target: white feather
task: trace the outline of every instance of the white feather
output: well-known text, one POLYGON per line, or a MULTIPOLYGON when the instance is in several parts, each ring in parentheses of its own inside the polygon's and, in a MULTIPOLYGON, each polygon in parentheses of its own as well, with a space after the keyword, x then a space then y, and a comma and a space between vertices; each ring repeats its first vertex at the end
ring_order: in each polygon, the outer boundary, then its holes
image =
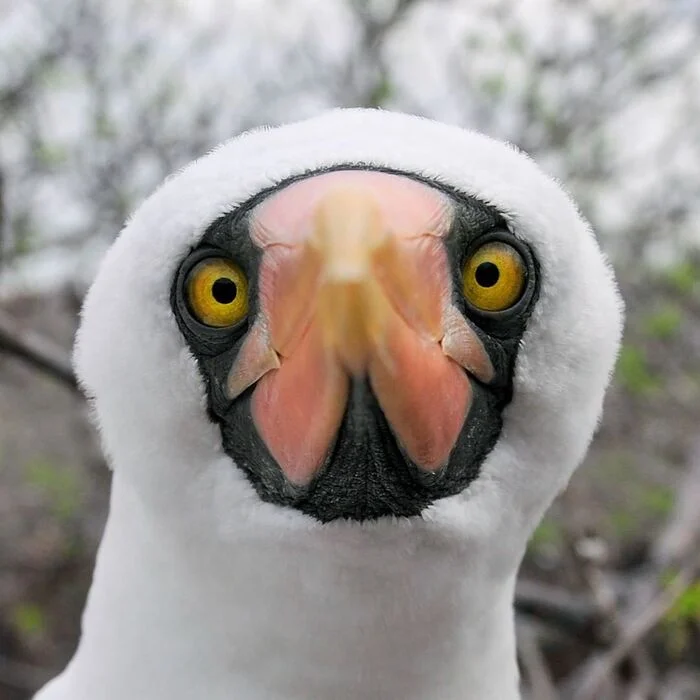
POLYGON ((620 339, 622 307, 611 272, 589 228, 563 190, 520 151, 479 134, 401 114, 367 110, 337 110, 306 122, 243 134, 168 179, 137 211, 105 258, 85 305, 75 358, 77 373, 94 402, 95 414, 114 473, 110 513, 84 618, 81 645, 67 670, 36 696, 41 700, 231 700, 512 700, 518 697, 512 605, 514 581, 528 536, 584 455, 597 422, 620 339), (515 234, 532 245, 541 268, 541 292, 518 354, 512 402, 506 410, 503 430, 478 479, 462 494, 436 502, 421 519, 321 524, 296 511, 262 503, 243 475, 223 452, 219 431, 207 418, 204 385, 172 315, 169 298, 176 266, 214 220, 252 196, 292 176, 338 164, 369 164, 432 177, 498 208, 515 234))

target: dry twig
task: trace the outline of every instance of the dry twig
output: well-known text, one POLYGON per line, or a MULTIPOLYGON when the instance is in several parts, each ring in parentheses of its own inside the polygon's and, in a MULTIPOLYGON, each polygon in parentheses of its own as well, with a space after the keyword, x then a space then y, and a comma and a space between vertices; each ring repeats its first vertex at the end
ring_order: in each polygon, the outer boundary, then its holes
POLYGON ((587 669, 573 695, 571 700, 596 700, 600 689, 606 678, 613 673, 615 669, 656 626, 679 597, 693 581, 696 574, 696 566, 689 566, 679 574, 667 588, 659 593, 640 615, 630 622, 622 631, 620 638, 610 650, 591 659, 587 664, 587 669))
POLYGON ((653 543, 648 564, 639 571, 637 582, 631 582, 629 587, 633 592, 624 608, 618 609, 615 615, 616 641, 607 652, 593 655, 566 683, 572 700, 595 700, 607 678, 611 676, 622 661, 630 656, 634 661, 638 676, 637 697, 649 697, 653 683, 650 679, 652 665, 648 654, 640 646, 682 594, 700 576, 700 558, 697 551, 697 543, 700 538, 700 517, 696 501, 700 492, 700 439, 691 448, 688 471, 677 487, 674 513, 653 543), (669 567, 677 567, 679 572, 665 589, 659 591, 660 580, 669 567))
POLYGON ((558 696, 548 668, 540 647, 536 632, 526 624, 519 629, 518 642, 518 649, 520 661, 525 670, 529 682, 530 694, 533 700, 557 700, 558 696))
POLYGON ((0 311, 0 349, 5 351, 23 360, 52 377, 60 381, 74 391, 79 392, 78 384, 71 365, 68 353, 52 341, 32 331, 24 329, 20 323, 4 312, 0 311))

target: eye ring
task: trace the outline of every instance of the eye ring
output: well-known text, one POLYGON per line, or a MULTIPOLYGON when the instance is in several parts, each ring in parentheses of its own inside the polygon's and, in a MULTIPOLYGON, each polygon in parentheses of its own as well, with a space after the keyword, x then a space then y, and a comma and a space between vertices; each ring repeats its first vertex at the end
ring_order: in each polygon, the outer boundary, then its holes
POLYGON ((485 316, 499 316, 520 306, 524 298, 528 297, 533 285, 533 278, 531 274, 532 262, 529 252, 524 246, 514 239, 501 233, 480 239, 467 254, 461 268, 461 290, 464 299, 473 310, 485 316))
POLYGON ((236 326, 247 317, 249 309, 248 291, 249 285, 248 280, 242 268, 229 258, 216 256, 207 256, 197 261, 188 271, 185 277, 183 288, 187 309, 196 321, 210 328, 225 329, 236 326))

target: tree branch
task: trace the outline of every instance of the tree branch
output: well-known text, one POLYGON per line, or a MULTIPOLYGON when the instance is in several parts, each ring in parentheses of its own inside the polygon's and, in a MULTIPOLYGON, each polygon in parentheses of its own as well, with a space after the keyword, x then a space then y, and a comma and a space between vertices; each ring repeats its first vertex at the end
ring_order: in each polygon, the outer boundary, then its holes
POLYGON ((5 181, 3 171, 0 169, 0 266, 2 266, 4 259, 4 235, 5 231, 4 227, 5 221, 5 200, 4 191, 5 181))
POLYGON ((595 700, 598 696, 601 687, 607 678, 613 673, 620 662, 625 659, 650 632, 654 629, 678 598, 694 580, 697 570, 694 565, 688 565, 667 588, 662 591, 635 617, 624 627, 616 644, 608 652, 591 658, 571 700, 595 700))
POLYGON ((7 314, 0 310, 0 349, 26 362, 61 382, 75 392, 80 393, 77 380, 72 369, 69 354, 52 341, 32 331, 24 329, 17 321, 7 314))
POLYGON ((535 618, 539 621, 556 628, 571 635, 591 640, 595 637, 594 628, 599 619, 599 609, 593 600, 588 597, 571 593, 563 588, 529 580, 521 580, 517 582, 515 605, 516 611, 521 615, 535 618))
POLYGON ((17 690, 34 692, 51 678, 54 674, 51 670, 28 665, 0 655, 0 684, 17 690))

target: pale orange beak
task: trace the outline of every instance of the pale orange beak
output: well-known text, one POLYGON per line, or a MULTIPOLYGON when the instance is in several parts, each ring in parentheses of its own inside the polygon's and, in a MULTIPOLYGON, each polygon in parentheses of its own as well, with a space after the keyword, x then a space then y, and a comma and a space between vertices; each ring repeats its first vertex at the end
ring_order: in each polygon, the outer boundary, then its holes
POLYGON ((449 226, 449 208, 442 193, 402 177, 380 173, 350 172, 321 175, 281 190, 257 214, 253 238, 265 249, 259 277, 259 313, 231 370, 227 384, 231 400, 256 383, 250 407, 257 430, 290 483, 308 484, 328 458, 348 405, 350 381, 367 381, 402 450, 421 469, 434 472, 445 465, 467 418, 472 398, 469 373, 486 382, 493 377, 492 365, 478 337, 452 304, 452 284, 443 238, 449 226))
MULTIPOLYGON (((388 295, 391 291, 398 299, 410 301, 416 281, 411 275, 395 239, 388 231, 380 209, 371 192, 360 188, 331 190, 320 203, 315 213, 313 229, 307 244, 307 254, 318 258, 324 275, 317 297, 319 322, 325 347, 338 357, 348 372, 357 376, 366 374, 373 359, 378 357, 390 365, 389 332, 395 312, 388 295), (385 289, 388 281, 392 289, 385 289)), ((414 300, 414 315, 420 319, 422 328, 435 340, 439 339, 441 312, 439 301, 419 293, 414 300)))

